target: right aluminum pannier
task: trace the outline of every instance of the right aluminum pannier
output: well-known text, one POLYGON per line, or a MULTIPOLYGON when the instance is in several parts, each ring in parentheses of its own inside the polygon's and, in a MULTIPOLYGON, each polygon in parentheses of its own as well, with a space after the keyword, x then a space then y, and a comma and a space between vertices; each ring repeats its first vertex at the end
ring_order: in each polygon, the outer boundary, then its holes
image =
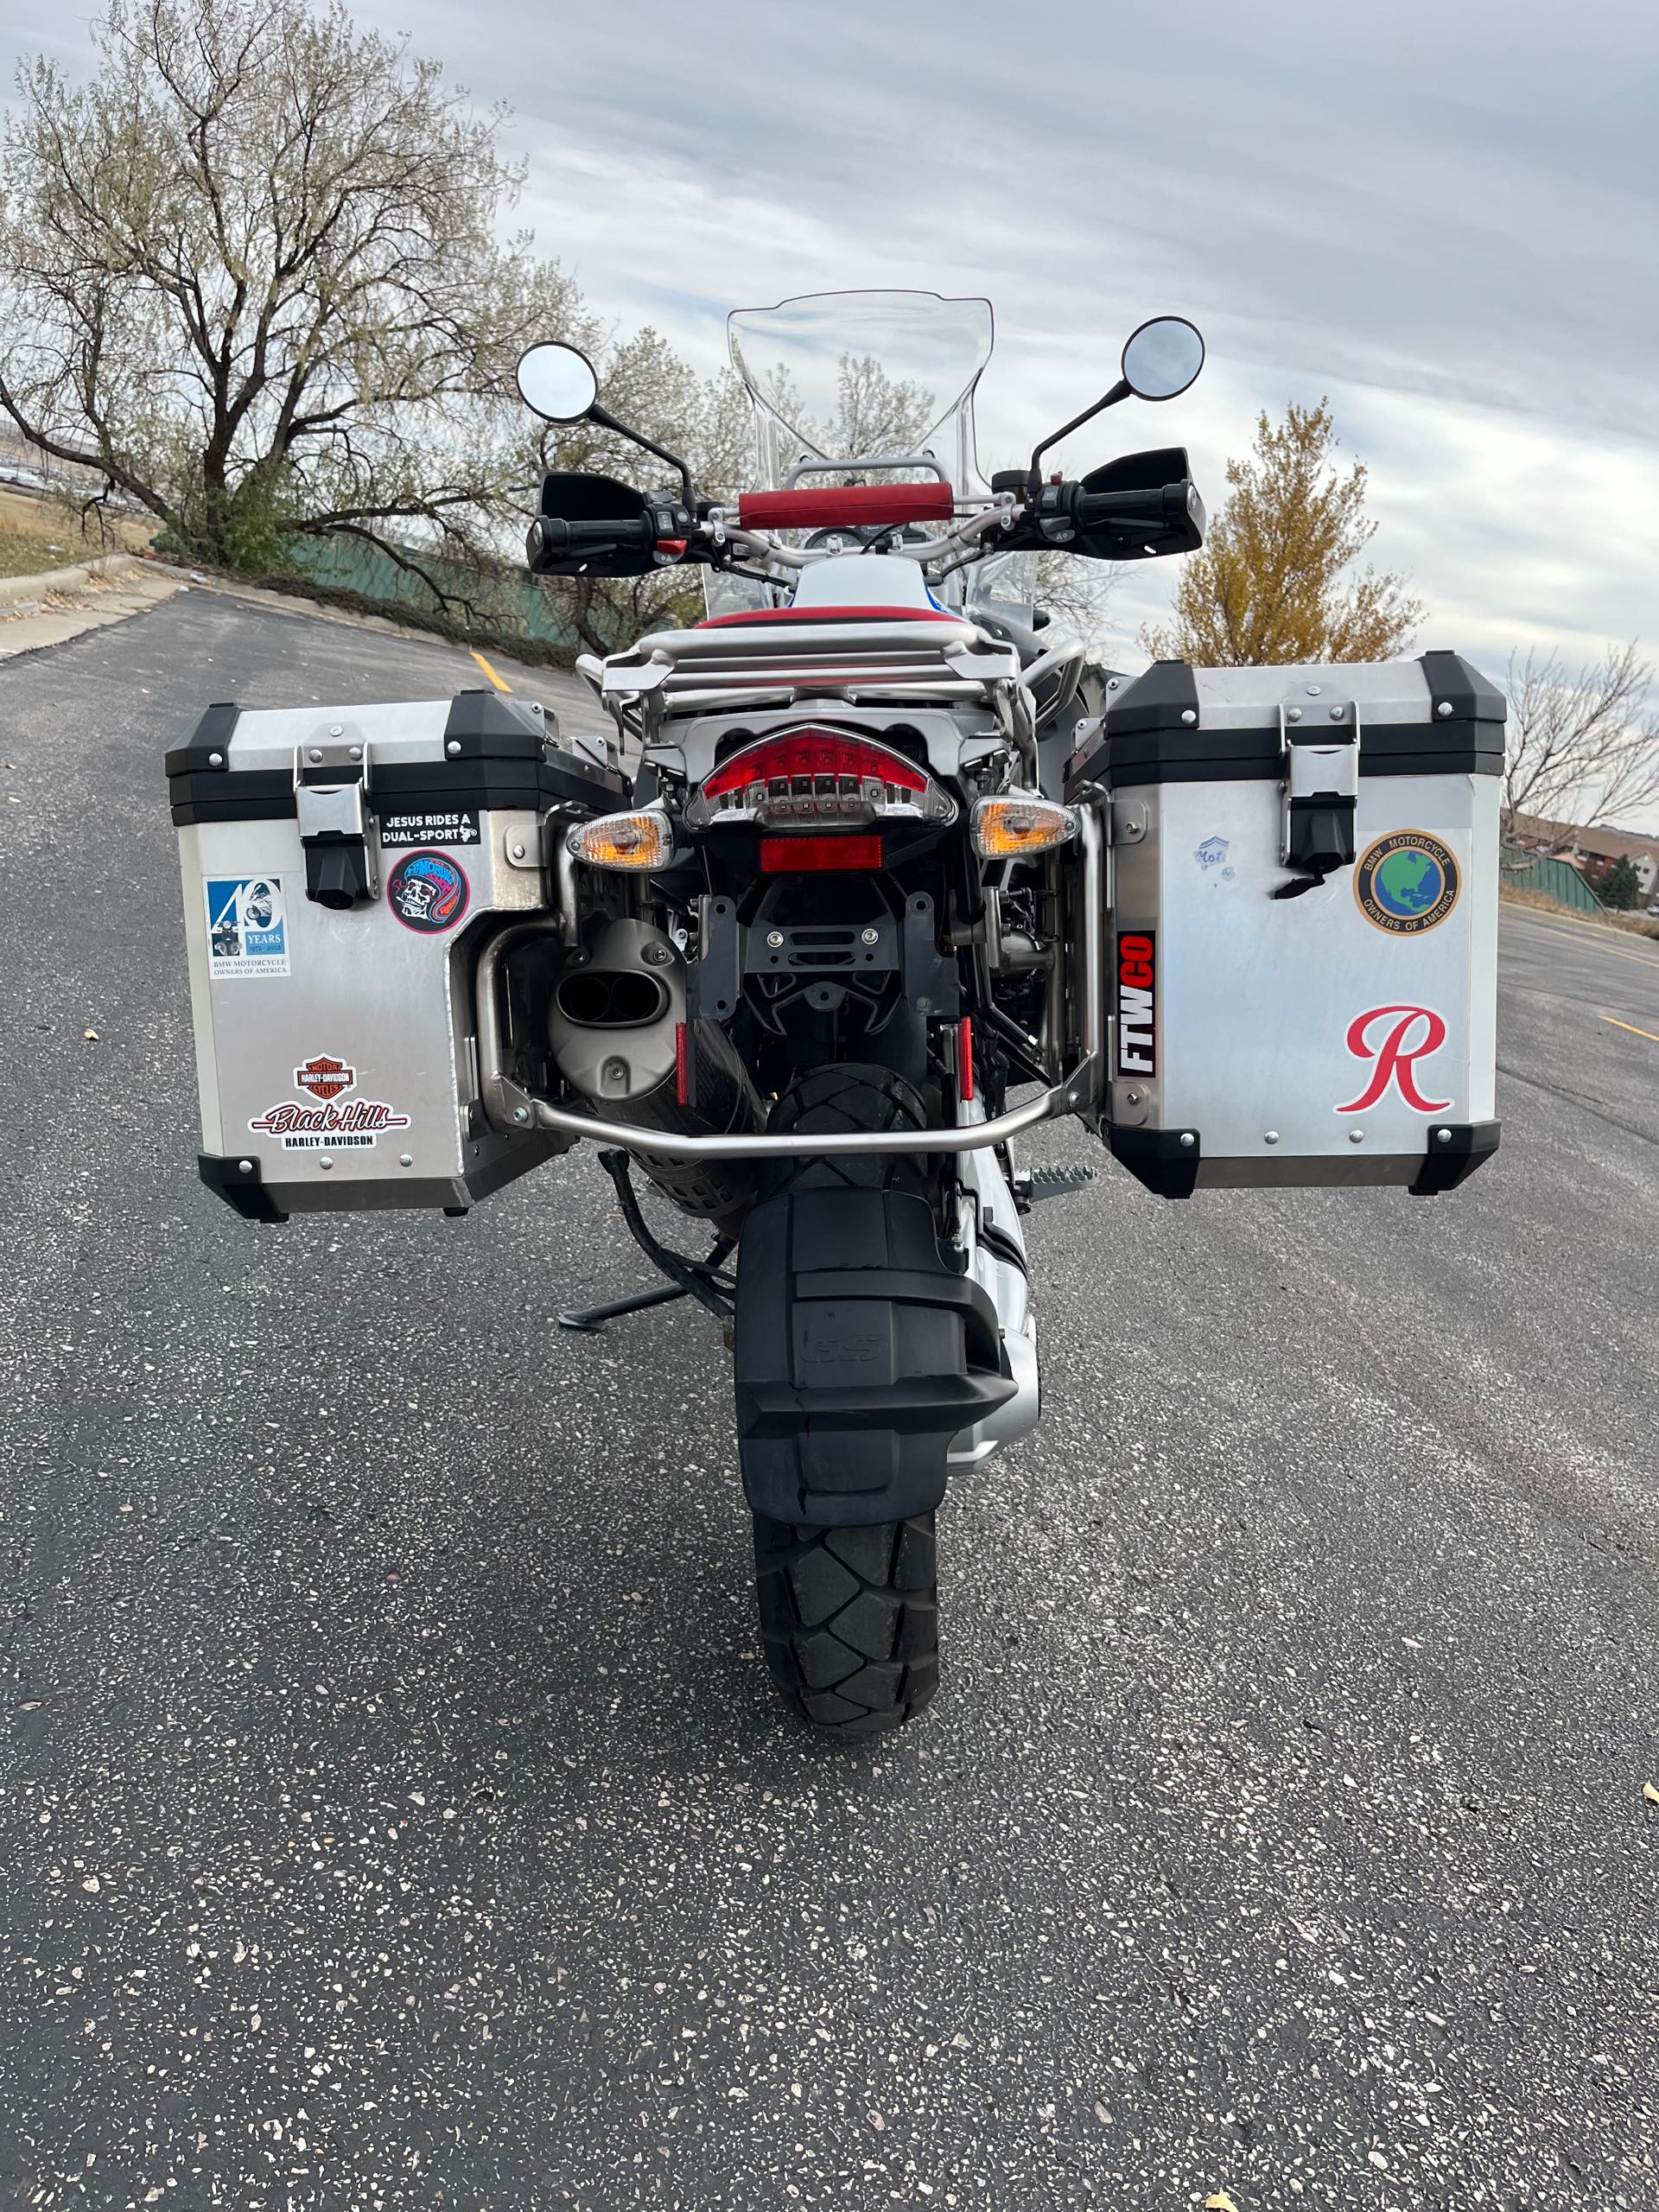
POLYGON ((1498 1147, 1494 1103, 1498 812, 1505 709, 1503 695, 1453 652, 1397 663, 1211 669, 1160 661, 1119 694, 1069 765, 1067 797, 1103 798, 1109 823, 1109 1079, 1102 1131, 1115 1155, 1150 1189, 1170 1198, 1220 1185, 1400 1184, 1423 1196, 1452 1189, 1498 1147))

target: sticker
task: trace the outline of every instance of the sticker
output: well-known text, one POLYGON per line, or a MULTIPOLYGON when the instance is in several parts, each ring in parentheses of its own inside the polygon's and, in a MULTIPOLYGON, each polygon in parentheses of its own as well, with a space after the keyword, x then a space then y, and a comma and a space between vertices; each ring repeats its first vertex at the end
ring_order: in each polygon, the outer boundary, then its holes
POLYGON ((1460 870, 1455 855, 1441 840, 1428 833, 1402 830, 1374 841, 1360 856, 1353 876, 1355 895, 1363 913, 1373 925, 1393 935, 1421 934, 1434 928, 1453 910, 1460 893, 1460 870))
POLYGON ((1196 849, 1194 856, 1202 869, 1208 870, 1224 861, 1229 849, 1229 840, 1217 836, 1211 836, 1202 842, 1196 849))
POLYGON ((205 879, 209 969, 212 978, 286 976, 289 974, 283 892, 279 876, 205 879))
POLYGON ((1346 1049, 1355 1058, 1373 1063, 1370 1076, 1360 1096, 1333 1109, 1341 1115, 1363 1112, 1379 1103, 1393 1086, 1409 1109, 1427 1115, 1447 1112, 1452 1102, 1424 1096, 1415 1064, 1437 1053, 1446 1043, 1448 1026, 1439 1013, 1419 1006, 1391 1005, 1372 1008, 1355 1017, 1346 1031, 1346 1049))
POLYGON ((386 899, 395 914, 409 928, 421 933, 438 933, 452 928, 467 912, 470 889, 465 874, 456 861, 436 851, 419 850, 398 861, 387 879, 386 899))
POLYGON ((379 1134, 410 1127, 410 1119, 381 1100, 352 1099, 338 1104, 342 1094, 356 1086, 356 1070, 334 1056, 318 1053, 293 1071, 296 1087, 309 1092, 316 1103, 306 1104, 294 1099, 283 1102, 249 1122, 250 1131, 277 1139, 285 1149, 373 1149, 379 1134))
POLYGON ((340 1060, 319 1054, 295 1071, 294 1083, 319 1099, 328 1102, 355 1085, 355 1071, 340 1060))
POLYGON ((480 836, 479 812, 475 807, 454 809, 414 809, 388 812, 379 818, 379 838, 382 848, 409 848, 430 845, 468 845, 479 842, 480 836))
POLYGON ((1119 1074, 1152 1076, 1156 1074, 1155 943, 1153 931, 1120 934, 1117 943, 1117 1056, 1119 1074))

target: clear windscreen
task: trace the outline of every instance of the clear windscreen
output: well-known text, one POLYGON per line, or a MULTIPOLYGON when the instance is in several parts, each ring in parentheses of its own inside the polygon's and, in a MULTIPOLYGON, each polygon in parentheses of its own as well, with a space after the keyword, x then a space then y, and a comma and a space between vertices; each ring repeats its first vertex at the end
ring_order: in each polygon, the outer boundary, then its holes
MULTIPOLYGON (((976 387, 994 349, 994 318, 988 300, 886 289, 805 295, 770 308, 734 311, 727 319, 731 357, 755 416, 756 489, 781 490, 798 481, 860 481, 861 471, 800 473, 802 462, 910 462, 871 471, 868 480, 891 482, 944 478, 960 497, 982 497, 988 490, 978 468, 974 407, 976 387)), ((1036 556, 1020 554, 993 557, 953 575, 937 587, 949 604, 984 598, 1028 615, 1036 595, 1036 556)), ((731 613, 777 597, 777 590, 734 575, 707 571, 705 587, 710 613, 731 613)))
MULTIPOLYGON (((980 493, 973 425, 973 391, 991 353, 995 333, 990 303, 979 298, 947 298, 927 292, 851 291, 801 296, 772 308, 735 311, 728 318, 728 340, 733 363, 755 410, 759 489, 785 489, 791 472, 804 461, 871 461, 930 456, 959 494, 980 493)), ((882 472, 879 480, 920 480, 936 472, 916 466, 882 472)))

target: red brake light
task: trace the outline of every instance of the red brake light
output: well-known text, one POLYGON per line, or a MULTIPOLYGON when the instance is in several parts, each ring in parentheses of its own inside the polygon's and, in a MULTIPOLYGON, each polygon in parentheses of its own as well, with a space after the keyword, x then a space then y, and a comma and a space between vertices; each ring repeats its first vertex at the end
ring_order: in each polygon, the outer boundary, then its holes
POLYGON ((880 836, 811 836, 797 833, 760 839, 760 867, 762 874, 857 870, 879 873, 884 865, 880 836))
POLYGON ((853 733, 808 724, 758 741, 730 757, 702 785, 705 798, 712 800, 760 785, 806 783, 814 788, 821 779, 830 779, 825 795, 832 795, 843 778, 861 785, 870 780, 918 797, 927 790, 926 773, 902 755, 853 733))

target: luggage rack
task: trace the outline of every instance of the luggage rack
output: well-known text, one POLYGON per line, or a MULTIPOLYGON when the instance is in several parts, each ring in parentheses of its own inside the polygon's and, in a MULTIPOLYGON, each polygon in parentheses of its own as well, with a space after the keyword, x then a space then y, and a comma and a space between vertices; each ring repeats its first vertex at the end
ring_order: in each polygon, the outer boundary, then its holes
POLYGON ((1029 705, 1018 683, 1021 669, 1016 650, 996 642, 962 617, 942 613, 937 620, 832 620, 724 625, 650 634, 626 651, 608 657, 582 656, 575 664, 624 728, 649 741, 667 715, 708 711, 739 702, 761 703, 761 696, 788 704, 802 695, 855 698, 931 698, 977 701, 994 708, 1012 738, 1029 742, 1029 705))

